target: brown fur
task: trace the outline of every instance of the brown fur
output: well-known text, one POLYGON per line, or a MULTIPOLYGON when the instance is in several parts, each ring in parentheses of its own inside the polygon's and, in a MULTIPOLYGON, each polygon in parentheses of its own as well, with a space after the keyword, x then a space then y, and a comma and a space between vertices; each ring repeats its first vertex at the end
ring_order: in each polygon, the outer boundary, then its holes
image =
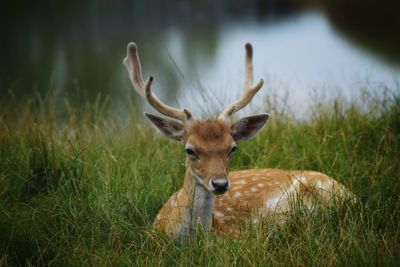
POLYGON ((154 226, 169 235, 172 235, 174 230, 182 221, 185 214, 186 210, 191 204, 192 198, 190 198, 192 187, 191 189, 192 178, 189 176, 185 176, 184 183, 183 187, 172 195, 164 205, 157 216, 154 222, 154 226))
MULTIPOLYGON (((288 210, 290 198, 300 198, 307 205, 312 205, 313 199, 318 198, 329 203, 334 197, 353 196, 347 189, 325 174, 312 171, 300 171, 273 169, 249 169, 229 173, 230 190, 224 194, 216 197, 213 212, 213 230, 222 235, 239 233, 240 225, 250 219, 256 222, 267 216, 276 218, 281 222, 285 221, 284 212, 288 210)), ((195 171, 203 180, 206 185, 213 178, 228 176, 229 160, 228 154, 233 142, 229 127, 221 121, 194 121, 185 131, 185 142, 190 143, 199 155, 199 160, 187 160, 187 166, 195 171)), ((193 205, 193 195, 194 179, 189 171, 187 170, 182 188, 173 194, 163 206, 154 222, 155 226, 169 235, 173 235, 174 231, 181 226, 184 215, 193 205)))
POLYGON ((198 175, 201 176, 207 184, 210 179, 220 177, 226 177, 228 173, 229 160, 228 156, 233 140, 230 134, 229 127, 220 121, 194 121, 190 126, 185 136, 186 142, 192 145, 201 159, 199 160, 188 162, 198 175))
POLYGON ((185 139, 186 143, 190 143, 194 145, 199 153, 213 154, 221 152, 226 152, 227 148, 228 150, 233 140, 231 136, 229 127, 222 122, 217 120, 215 121, 208 120, 206 121, 199 121, 195 120, 197 121, 193 121, 186 131, 185 135, 185 139))
POLYGON ((217 196, 214 209, 213 225, 216 232, 220 234, 235 234, 239 233, 240 225, 249 219, 258 220, 267 216, 277 219, 279 223, 284 221, 284 214, 290 207, 290 200, 300 199, 305 205, 312 205, 314 200, 322 201, 328 204, 337 197, 352 197, 352 195, 345 187, 338 183, 330 177, 320 172, 308 171, 299 171, 275 169, 251 169, 246 170, 231 172, 229 176, 231 183, 231 190, 223 195, 217 196), (283 194, 294 186, 294 190, 289 198, 283 194), (273 199, 277 199, 277 204, 268 206, 268 201, 275 204, 273 199), (297 186, 294 185, 297 180, 297 186))
POLYGON ((187 131, 187 136, 196 136, 203 142, 208 142, 219 143, 224 140, 229 133, 229 127, 221 121, 217 120, 213 121, 214 120, 201 121, 197 120, 193 121, 187 131))

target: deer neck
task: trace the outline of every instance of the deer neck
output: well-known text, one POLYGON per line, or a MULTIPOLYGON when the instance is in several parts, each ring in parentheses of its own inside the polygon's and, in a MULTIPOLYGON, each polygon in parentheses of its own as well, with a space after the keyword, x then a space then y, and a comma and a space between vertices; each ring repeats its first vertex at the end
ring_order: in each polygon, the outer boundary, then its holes
POLYGON ((177 207, 183 209, 181 213, 181 222, 175 230, 174 233, 175 238, 181 241, 185 242, 193 240, 195 237, 197 229, 207 230, 211 230, 212 222, 212 216, 215 200, 215 195, 211 192, 207 190, 204 186, 197 182, 200 178, 193 172, 190 166, 188 166, 185 176, 184 183, 181 194, 187 194, 186 203, 179 203, 181 207, 177 207))

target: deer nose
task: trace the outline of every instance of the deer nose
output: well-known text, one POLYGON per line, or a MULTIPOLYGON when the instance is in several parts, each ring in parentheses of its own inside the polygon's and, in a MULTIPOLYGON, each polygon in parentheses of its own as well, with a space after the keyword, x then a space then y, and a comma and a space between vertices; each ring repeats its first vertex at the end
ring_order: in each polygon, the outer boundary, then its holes
POLYGON ((216 178, 211 181, 212 186, 214 189, 214 193, 218 194, 222 194, 226 192, 229 188, 229 183, 228 179, 224 178, 216 178))

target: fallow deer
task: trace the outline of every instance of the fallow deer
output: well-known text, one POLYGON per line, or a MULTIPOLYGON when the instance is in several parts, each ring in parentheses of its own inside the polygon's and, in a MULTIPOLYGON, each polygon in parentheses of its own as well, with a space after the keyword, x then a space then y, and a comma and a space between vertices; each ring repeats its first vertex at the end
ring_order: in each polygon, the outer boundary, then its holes
POLYGON ((335 197, 352 196, 351 192, 342 185, 327 175, 316 171, 283 170, 279 169, 252 169, 228 172, 231 155, 237 150, 237 142, 249 139, 262 129, 269 117, 268 113, 243 118, 235 123, 232 122, 232 115, 247 105, 264 84, 262 79, 253 85, 253 49, 250 43, 245 44, 245 92, 240 98, 225 108, 216 120, 196 120, 188 109, 178 109, 167 105, 162 102, 152 93, 151 86, 153 82, 152 76, 145 83, 142 77, 137 47, 135 43, 129 43, 127 47, 127 55, 123 62, 129 73, 132 84, 138 93, 145 98, 156 110, 172 119, 163 118, 155 115, 144 113, 150 120, 166 137, 181 142, 184 146, 186 157, 186 172, 182 187, 170 197, 160 210, 154 221, 154 226, 167 234, 183 242, 193 239, 196 233, 196 229, 212 230, 221 235, 237 234, 241 223, 249 220, 255 223, 264 217, 275 214, 284 214, 289 208, 289 200, 299 198, 308 206, 312 205, 315 195, 320 199, 330 201, 335 197))

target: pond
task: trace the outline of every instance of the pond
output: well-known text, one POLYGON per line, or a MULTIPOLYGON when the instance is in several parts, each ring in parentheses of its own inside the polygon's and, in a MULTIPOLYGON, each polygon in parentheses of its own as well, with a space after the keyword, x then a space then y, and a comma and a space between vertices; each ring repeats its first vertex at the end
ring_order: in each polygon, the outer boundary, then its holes
POLYGON ((60 99, 66 97, 78 105, 87 101, 94 101, 98 95, 109 96, 116 102, 126 103, 127 96, 132 93, 138 106, 143 102, 132 90, 127 72, 122 64, 128 42, 133 41, 138 45, 145 78, 151 74, 156 80, 154 90, 159 97, 169 104, 188 108, 199 116, 220 110, 241 93, 244 73, 244 43, 251 42, 254 48, 254 79, 265 79, 265 83, 252 108, 268 112, 265 100, 267 96, 274 96, 276 100, 288 105, 302 117, 307 110, 310 103, 315 103, 315 99, 340 95, 345 99, 358 98, 361 88, 395 88, 400 80, 400 67, 353 43, 334 28, 323 11, 316 9, 300 9, 287 12, 270 12, 264 16, 213 13, 209 19, 203 14, 176 18, 179 14, 167 10, 167 19, 159 16, 163 11, 160 7, 156 14, 146 14, 140 10, 146 7, 138 5, 99 6, 92 4, 76 9, 53 12, 46 17, 47 11, 37 12, 25 17, 18 23, 3 20, 3 38, 1 51, 0 98, 8 98, 10 90, 18 97, 30 96, 35 92, 44 93, 50 92, 60 99))

